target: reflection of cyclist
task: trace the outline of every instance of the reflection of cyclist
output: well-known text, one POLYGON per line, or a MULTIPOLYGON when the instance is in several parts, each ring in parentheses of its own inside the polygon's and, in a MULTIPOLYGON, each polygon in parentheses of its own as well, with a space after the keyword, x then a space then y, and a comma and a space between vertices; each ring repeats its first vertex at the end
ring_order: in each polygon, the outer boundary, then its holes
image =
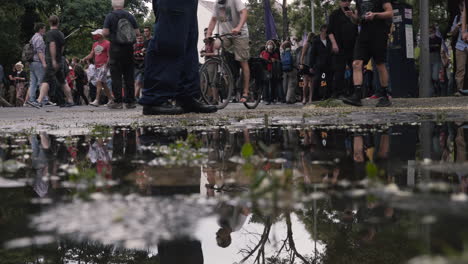
POLYGON ((207 37, 211 37, 217 22, 219 21, 219 28, 220 34, 226 34, 231 33, 238 36, 227 37, 223 39, 224 47, 227 50, 234 53, 236 61, 239 61, 242 69, 244 78, 243 83, 243 94, 241 100, 242 103, 246 102, 249 94, 250 71, 248 61, 250 57, 249 35, 247 23, 248 10, 242 0, 218 0, 216 4, 213 16, 208 27, 207 37))

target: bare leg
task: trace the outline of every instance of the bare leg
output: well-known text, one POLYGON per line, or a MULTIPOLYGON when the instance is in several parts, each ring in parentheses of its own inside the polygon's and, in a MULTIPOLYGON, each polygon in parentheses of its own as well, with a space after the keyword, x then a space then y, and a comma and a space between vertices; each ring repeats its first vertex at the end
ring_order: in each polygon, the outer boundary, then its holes
POLYGON ((387 69, 384 63, 380 63, 382 64, 377 64, 376 66, 379 73, 381 87, 388 87, 388 82, 389 78, 387 69))
POLYGON ((249 95, 250 77, 250 70, 249 66, 248 61, 243 61, 245 62, 240 62, 244 78, 243 81, 243 96, 247 96, 246 97, 249 95))
POLYGON ((66 82, 63 86, 63 91, 65 95, 66 99, 68 103, 72 104, 74 103, 71 89, 66 82))
POLYGON ((49 88, 49 84, 47 83, 42 83, 40 87, 40 94, 38 98, 37 97, 37 102, 41 103, 48 94, 49 88))
POLYGON ((308 86, 309 84, 309 80, 308 82, 309 77, 306 75, 303 76, 304 80, 303 93, 303 98, 302 103, 305 104, 307 103, 307 92, 309 88, 308 86))
POLYGON ((362 86, 363 82, 363 61, 361 60, 357 60, 353 62, 353 77, 354 85, 357 86, 362 86))
POLYGON ((309 103, 312 103, 314 84, 313 78, 310 78, 309 83, 309 103))
POLYGON ((104 91, 109 100, 112 101, 114 100, 114 98, 109 88, 106 83, 102 82, 98 82, 98 83, 102 83, 101 84, 104 89, 104 91))
POLYGON ((96 96, 95 100, 90 104, 96 105, 98 106, 100 102, 100 100, 102 88, 101 82, 97 82, 96 85, 96 96))

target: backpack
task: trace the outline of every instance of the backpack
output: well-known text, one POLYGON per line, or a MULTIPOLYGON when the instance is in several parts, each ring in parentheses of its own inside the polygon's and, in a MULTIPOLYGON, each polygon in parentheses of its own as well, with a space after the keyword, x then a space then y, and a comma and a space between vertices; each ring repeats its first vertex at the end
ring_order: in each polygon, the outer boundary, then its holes
POLYGON ((290 50, 284 52, 281 58, 282 68, 283 72, 289 72, 293 70, 293 58, 292 54, 290 50))
POLYGON ((34 59, 35 52, 34 49, 32 42, 28 42, 23 48, 22 53, 22 61, 27 62, 32 62, 34 59))
POLYGON ((118 44, 127 45, 132 44, 136 42, 136 35, 135 30, 129 20, 125 17, 120 17, 118 14, 114 13, 117 16, 118 20, 117 30, 115 36, 115 40, 118 44))

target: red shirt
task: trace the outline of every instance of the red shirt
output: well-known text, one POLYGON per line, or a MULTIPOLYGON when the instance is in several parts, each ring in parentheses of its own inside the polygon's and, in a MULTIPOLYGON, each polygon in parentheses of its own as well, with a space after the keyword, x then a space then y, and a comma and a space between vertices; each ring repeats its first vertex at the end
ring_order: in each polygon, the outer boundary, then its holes
POLYGON ((273 67, 271 59, 274 59, 279 60, 279 57, 277 53, 270 53, 265 50, 261 52, 260 57, 266 60, 268 60, 268 63, 267 68, 269 72, 271 72, 273 67))
POLYGON ((101 42, 95 42, 93 45, 94 56, 95 64, 96 68, 99 68, 103 66, 108 63, 109 58, 108 54, 110 47, 110 43, 108 40, 104 40, 101 42))

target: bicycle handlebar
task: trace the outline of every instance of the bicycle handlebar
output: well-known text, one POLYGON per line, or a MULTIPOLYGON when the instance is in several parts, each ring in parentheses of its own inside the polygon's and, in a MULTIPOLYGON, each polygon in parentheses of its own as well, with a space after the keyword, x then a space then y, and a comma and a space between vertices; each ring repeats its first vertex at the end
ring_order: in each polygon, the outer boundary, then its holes
POLYGON ((211 38, 216 39, 220 39, 224 37, 228 37, 239 36, 241 35, 241 33, 235 34, 231 33, 227 33, 225 34, 214 34, 213 36, 203 39, 206 40, 211 38))

